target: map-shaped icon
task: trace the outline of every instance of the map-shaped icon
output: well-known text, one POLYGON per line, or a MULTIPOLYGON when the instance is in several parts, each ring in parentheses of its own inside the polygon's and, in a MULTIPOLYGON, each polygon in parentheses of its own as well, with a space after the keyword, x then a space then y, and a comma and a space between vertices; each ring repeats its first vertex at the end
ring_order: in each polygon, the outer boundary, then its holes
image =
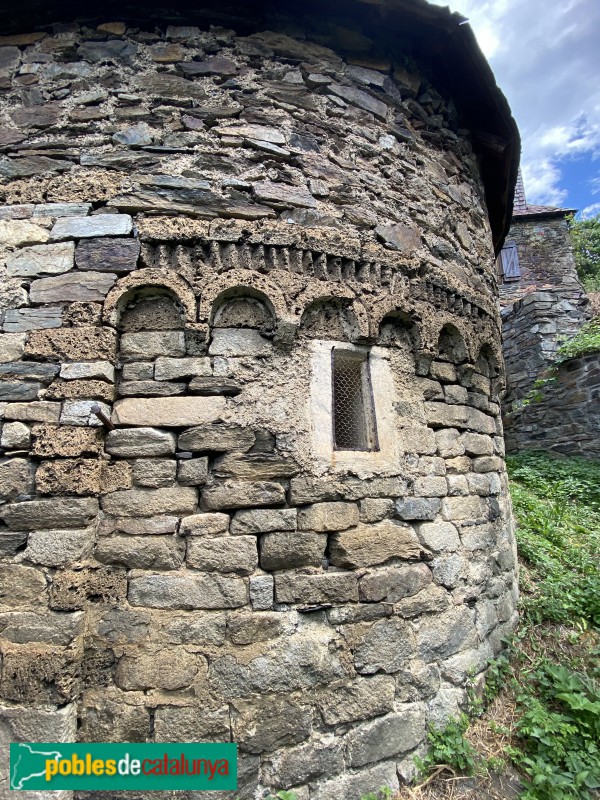
POLYGON ((46 779, 46 761, 51 760, 58 761, 62 756, 61 751, 41 749, 45 746, 27 743, 11 743, 10 750, 10 790, 21 790, 47 788, 46 779))

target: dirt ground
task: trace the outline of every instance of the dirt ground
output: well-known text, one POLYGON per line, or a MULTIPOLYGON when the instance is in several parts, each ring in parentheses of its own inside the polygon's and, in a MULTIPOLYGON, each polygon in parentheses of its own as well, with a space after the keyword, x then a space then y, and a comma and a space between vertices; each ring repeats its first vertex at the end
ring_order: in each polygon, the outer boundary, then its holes
MULTIPOLYGON (((412 787, 403 787, 394 800, 511 800, 518 797, 524 787, 516 773, 509 765, 479 776, 469 777, 454 774, 446 765, 440 765, 419 785, 412 787)), ((493 759, 499 762, 504 758, 504 748, 512 742, 515 714, 513 695, 505 689, 493 702, 482 717, 472 723, 465 736, 476 749, 483 761, 493 759)))

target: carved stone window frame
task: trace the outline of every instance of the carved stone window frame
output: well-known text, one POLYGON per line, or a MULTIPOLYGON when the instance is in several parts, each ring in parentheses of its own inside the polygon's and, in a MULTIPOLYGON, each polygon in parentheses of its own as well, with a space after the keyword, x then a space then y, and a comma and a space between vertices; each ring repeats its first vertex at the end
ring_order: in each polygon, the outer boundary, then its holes
POLYGON ((344 341, 314 340, 309 343, 311 362, 309 417, 311 436, 311 452, 318 468, 330 470, 349 471, 359 474, 377 474, 397 472, 400 449, 394 406, 396 393, 388 348, 357 346, 344 341), (368 360, 372 390, 372 401, 378 449, 364 450, 351 450, 335 449, 334 442, 332 349, 358 354, 368 360))

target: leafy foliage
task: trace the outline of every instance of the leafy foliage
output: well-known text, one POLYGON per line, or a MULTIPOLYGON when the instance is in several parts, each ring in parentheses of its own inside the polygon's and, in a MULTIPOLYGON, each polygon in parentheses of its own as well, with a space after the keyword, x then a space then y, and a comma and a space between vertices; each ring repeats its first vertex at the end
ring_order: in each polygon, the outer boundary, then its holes
POLYGON ((600 686, 588 676, 574 672, 567 668, 542 659, 537 667, 524 674, 529 681, 517 696, 517 708, 520 714, 516 729, 523 742, 523 750, 513 750, 513 756, 529 777, 528 788, 523 797, 527 800, 552 800, 558 796, 567 800, 591 797, 590 790, 600 788, 600 686))
POLYGON ((569 359, 593 352, 600 352, 600 317, 596 317, 584 325, 575 336, 561 345, 557 351, 557 363, 561 363, 569 359))
POLYGON ((453 771, 468 775, 473 775, 479 772, 484 768, 481 757, 471 743, 464 737, 470 723, 470 717, 463 713, 456 719, 449 720, 444 728, 440 729, 431 726, 428 732, 429 750, 424 759, 414 758, 421 775, 425 775, 434 767, 444 765, 453 771))
POLYGON ((587 292, 600 290, 600 214, 589 219, 577 220, 572 216, 568 218, 571 237, 576 265, 579 277, 587 292))
POLYGON ((377 792, 370 792, 366 794, 361 796, 360 800, 391 800, 394 794, 393 790, 388 786, 381 786, 377 792))
POLYGON ((600 558, 600 464, 582 459, 554 459, 539 453, 529 453, 507 458, 507 462, 513 478, 512 496, 518 521, 517 540, 521 555, 529 565, 533 577, 539 582, 537 590, 527 598, 525 613, 534 622, 549 621, 568 624, 575 619, 581 619, 600 627, 600 573, 598 569, 600 558))
POLYGON ((264 800, 298 800, 297 794, 295 792, 287 790, 279 790, 274 796, 270 794, 264 800))
MULTIPOLYGON (((530 574, 530 582, 524 586, 523 609, 526 622, 520 633, 521 642, 538 640, 541 644, 524 667, 525 655, 520 647, 513 645, 508 673, 516 698, 518 747, 509 748, 509 754, 528 778, 523 800, 588 800, 600 785, 600 671, 596 635, 587 638, 588 628, 600 628, 600 576, 598 570, 600 551, 600 463, 576 458, 560 459, 541 453, 523 453, 507 459, 512 481, 511 490, 517 522, 517 542, 530 574), (550 642, 552 630, 548 623, 559 623, 563 631, 569 627, 572 640, 582 646, 585 657, 562 658, 565 663, 557 663, 550 642)), ((497 681, 508 672, 505 662, 496 664, 497 681)))

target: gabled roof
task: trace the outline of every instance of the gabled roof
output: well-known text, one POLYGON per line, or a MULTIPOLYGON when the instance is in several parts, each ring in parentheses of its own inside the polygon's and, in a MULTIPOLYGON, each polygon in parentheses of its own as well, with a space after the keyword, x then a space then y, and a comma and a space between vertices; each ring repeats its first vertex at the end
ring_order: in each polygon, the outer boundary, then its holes
POLYGON ((575 213, 576 209, 530 204, 527 202, 521 170, 519 168, 515 190, 513 212, 513 219, 526 218, 559 217, 575 213))

